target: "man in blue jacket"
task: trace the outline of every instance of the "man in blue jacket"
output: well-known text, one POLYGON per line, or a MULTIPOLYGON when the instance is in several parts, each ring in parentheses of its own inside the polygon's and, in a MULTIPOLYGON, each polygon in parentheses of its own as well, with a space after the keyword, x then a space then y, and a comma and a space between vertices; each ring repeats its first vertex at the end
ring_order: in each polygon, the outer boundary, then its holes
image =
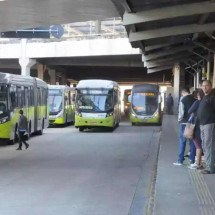
MULTIPOLYGON (((190 94, 190 90, 188 88, 184 88, 181 92, 182 97, 180 98, 179 107, 178 121, 179 123, 179 152, 178 161, 172 164, 179 166, 183 165, 185 149, 186 149, 186 143, 187 141, 185 137, 184 136, 184 132, 186 124, 187 123, 190 116, 188 113, 189 108, 191 107, 195 100, 195 98, 190 94)), ((195 163, 195 146, 192 140, 189 140, 190 148, 190 160, 191 164, 195 163)))

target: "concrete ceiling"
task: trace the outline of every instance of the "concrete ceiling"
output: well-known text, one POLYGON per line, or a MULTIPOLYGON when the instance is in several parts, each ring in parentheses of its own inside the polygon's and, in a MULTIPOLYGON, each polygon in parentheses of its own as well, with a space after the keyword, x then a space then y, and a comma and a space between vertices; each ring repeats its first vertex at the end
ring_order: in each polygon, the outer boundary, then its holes
POLYGON ((5 31, 21 29, 42 26, 58 24, 63 24, 75 22, 94 20, 103 20, 107 18, 117 17, 120 16, 111 0, 47 0, 6 0, 4 1, 0 1, 0 32, 5 31))
POLYGON ((214 33, 215 29, 215 0, 154 0, 112 0, 121 15, 129 37, 130 42, 133 47, 142 49, 144 66, 148 68, 148 72, 157 72, 171 69, 176 62, 183 62, 192 72, 196 71, 197 67, 204 65, 206 63, 200 64, 198 62, 210 60, 210 53, 215 53, 215 37, 214 33), (191 66, 195 64, 195 68, 191 66))

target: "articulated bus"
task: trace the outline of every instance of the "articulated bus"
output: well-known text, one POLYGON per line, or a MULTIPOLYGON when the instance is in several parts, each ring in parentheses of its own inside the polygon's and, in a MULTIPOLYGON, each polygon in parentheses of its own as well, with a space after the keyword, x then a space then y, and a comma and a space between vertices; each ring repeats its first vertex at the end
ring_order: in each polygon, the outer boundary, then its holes
POLYGON ((121 117, 120 91, 118 84, 116 82, 107 80, 81 80, 78 84, 76 88, 76 104, 75 123, 75 127, 82 131, 86 128, 103 127, 107 127, 112 130, 119 125, 121 117))
POLYGON ((43 81, 37 78, 32 77, 28 76, 16 75, 4 73, 0 73, 0 140, 3 141, 3 140, 8 141, 11 143, 15 143, 18 138, 18 130, 19 110, 22 109, 24 113, 28 120, 28 137, 33 133, 42 134, 45 127, 47 127, 48 121, 48 113, 47 109, 48 95, 48 85, 43 81))
POLYGON ((161 99, 159 90, 159 86, 154 84, 138 84, 140 85, 135 85, 133 86, 130 100, 131 100, 131 105, 130 120, 132 125, 143 123, 151 123, 159 125, 161 124, 161 99))
POLYGON ((49 102, 49 125, 61 125, 69 123, 74 123, 75 117, 75 89, 68 86, 60 85, 50 85, 48 86, 49 90, 48 92, 49 102))
POLYGON ((123 102, 124 104, 124 112, 126 116, 128 116, 130 111, 130 103, 129 99, 128 99, 131 94, 131 89, 125 89, 124 92, 123 102))

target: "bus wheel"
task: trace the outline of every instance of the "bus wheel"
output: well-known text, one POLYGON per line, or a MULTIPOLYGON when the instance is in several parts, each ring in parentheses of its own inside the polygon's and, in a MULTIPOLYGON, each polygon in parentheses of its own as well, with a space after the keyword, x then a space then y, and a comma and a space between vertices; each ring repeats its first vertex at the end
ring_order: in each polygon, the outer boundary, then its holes
POLYGON ((44 124, 44 119, 43 121, 41 130, 38 131, 38 134, 41 135, 43 134, 44 124))
POLYGON ((84 128, 83 127, 79 127, 79 131, 82 132, 84 131, 84 128))
POLYGON ((31 123, 30 121, 29 125, 26 137, 28 141, 30 139, 31 133, 31 123))
POLYGON ((132 123, 132 126, 136 125, 134 124, 136 123, 132 123))

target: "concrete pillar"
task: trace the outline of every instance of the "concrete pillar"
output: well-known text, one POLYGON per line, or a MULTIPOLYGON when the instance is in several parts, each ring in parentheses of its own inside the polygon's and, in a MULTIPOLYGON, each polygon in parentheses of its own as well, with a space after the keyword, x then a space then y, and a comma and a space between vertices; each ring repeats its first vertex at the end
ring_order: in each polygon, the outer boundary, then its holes
POLYGON ((213 76, 212 85, 214 89, 215 87, 215 55, 214 53, 214 58, 213 65, 214 63, 213 70, 213 76))
POLYGON ((36 60, 35 59, 31 59, 26 56, 26 49, 27 43, 27 39, 21 39, 21 55, 19 59, 19 63, 21 67, 21 74, 26 76, 30 76, 30 68, 34 65, 36 64, 36 60))
POLYGON ((207 80, 210 80, 210 75, 211 65, 210 61, 207 61, 207 80))
POLYGON ((196 74, 196 87, 199 88, 200 88, 199 82, 200 80, 200 71, 198 69, 198 72, 196 74))
POLYGON ((62 77, 61 75, 62 79, 62 84, 65 85, 67 84, 66 76, 65 73, 62 73, 62 77))
POLYGON ((44 65, 42 64, 37 63, 37 77, 40 79, 44 80, 44 65))
POLYGON ((197 87, 197 73, 195 73, 193 77, 194 79, 194 89, 198 88, 197 87))
POLYGON ((95 32, 97 35, 101 34, 101 21, 100 20, 96 20, 95 23, 95 32))
POLYGON ((55 85, 56 83, 56 71, 53 69, 49 69, 48 74, 49 72, 50 78, 50 83, 51 85, 55 85))
POLYGON ((175 64, 173 68, 174 82, 174 91, 173 95, 174 101, 174 106, 173 110, 174 114, 177 114, 178 112, 178 103, 180 96, 180 66, 179 64, 175 64))
POLYGON ((21 67, 21 75, 30 76, 30 68, 34 65, 36 64, 36 60, 35 59, 25 58, 20 58, 19 61, 19 63, 21 67))

